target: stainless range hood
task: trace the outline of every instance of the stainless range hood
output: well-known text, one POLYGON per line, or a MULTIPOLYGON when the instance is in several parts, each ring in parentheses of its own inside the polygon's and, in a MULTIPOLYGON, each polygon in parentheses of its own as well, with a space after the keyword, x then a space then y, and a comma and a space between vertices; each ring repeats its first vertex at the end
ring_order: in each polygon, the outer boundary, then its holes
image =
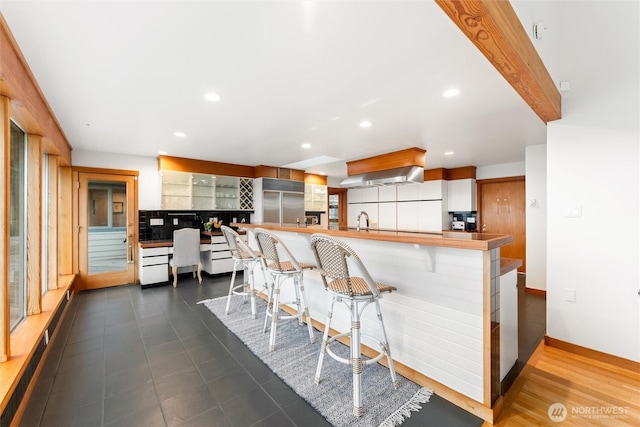
POLYGON ((407 166, 398 168, 349 176, 340 183, 340 187, 347 188, 362 188, 378 186, 407 184, 410 183, 420 183, 424 182, 424 168, 417 166, 407 166))

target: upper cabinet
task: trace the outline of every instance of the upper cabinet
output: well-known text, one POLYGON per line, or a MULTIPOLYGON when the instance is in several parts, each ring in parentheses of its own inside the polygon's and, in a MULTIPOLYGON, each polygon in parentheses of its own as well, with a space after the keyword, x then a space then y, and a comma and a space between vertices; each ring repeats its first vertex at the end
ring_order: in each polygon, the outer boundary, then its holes
POLYGON ((477 211, 477 188, 475 179, 460 179, 456 180, 448 181, 448 212, 456 212, 477 211))
POLYGON ((316 184, 305 184, 305 211, 322 212, 326 212, 328 207, 328 193, 326 185, 316 184))
POLYGON ((161 209, 200 210, 253 210, 253 180, 249 178, 228 177, 206 174, 172 171, 162 171, 162 186, 161 209))

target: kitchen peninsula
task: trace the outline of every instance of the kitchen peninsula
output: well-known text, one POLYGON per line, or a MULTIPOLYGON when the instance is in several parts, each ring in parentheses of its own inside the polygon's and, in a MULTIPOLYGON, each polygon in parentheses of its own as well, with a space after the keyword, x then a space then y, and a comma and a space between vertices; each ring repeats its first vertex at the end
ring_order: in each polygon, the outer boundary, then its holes
MULTIPOLYGON (((491 423, 496 419, 502 406, 502 397, 507 386, 517 373, 517 268, 520 260, 500 260, 500 248, 514 241, 511 236, 476 233, 445 232, 438 234, 372 230, 330 229, 235 223, 230 225, 250 231, 250 244, 256 246, 251 230, 260 226, 279 236, 299 261, 316 264, 308 241, 313 233, 322 232, 344 240, 356 251, 375 279, 397 287, 398 291, 383 297, 381 303, 392 353, 398 372, 420 384, 433 389, 436 393, 491 423)), ((314 324, 319 328, 325 320, 328 302, 319 273, 312 270, 305 273, 305 287, 314 324)), ((343 332, 349 330, 350 320, 347 310, 335 309, 332 325, 336 330, 343 332)), ((363 325, 375 325, 375 310, 363 312, 363 325)), ((284 287, 283 298, 291 298, 286 293, 289 287, 284 287)), ((261 275, 254 275, 257 281, 262 280, 261 275)))

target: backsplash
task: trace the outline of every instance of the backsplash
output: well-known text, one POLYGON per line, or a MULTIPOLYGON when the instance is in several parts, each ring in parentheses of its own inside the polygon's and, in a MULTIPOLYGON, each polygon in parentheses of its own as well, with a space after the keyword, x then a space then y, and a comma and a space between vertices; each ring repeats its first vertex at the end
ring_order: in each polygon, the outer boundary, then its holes
POLYGON ((250 213, 245 211, 198 211, 188 210, 184 211, 168 210, 141 210, 139 213, 139 241, 156 241, 171 240, 173 237, 173 231, 182 228, 196 228, 204 230, 204 223, 208 221, 212 218, 216 218, 223 221, 223 225, 229 225, 234 219, 240 222, 250 222, 250 213))

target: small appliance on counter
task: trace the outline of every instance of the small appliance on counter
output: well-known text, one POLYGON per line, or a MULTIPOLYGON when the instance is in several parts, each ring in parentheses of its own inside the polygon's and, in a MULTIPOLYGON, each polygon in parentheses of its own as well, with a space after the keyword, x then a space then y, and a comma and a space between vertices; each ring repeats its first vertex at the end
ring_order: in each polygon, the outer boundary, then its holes
POLYGON ((465 222, 463 221, 452 221, 452 230, 457 230, 464 231, 465 229, 465 222))

